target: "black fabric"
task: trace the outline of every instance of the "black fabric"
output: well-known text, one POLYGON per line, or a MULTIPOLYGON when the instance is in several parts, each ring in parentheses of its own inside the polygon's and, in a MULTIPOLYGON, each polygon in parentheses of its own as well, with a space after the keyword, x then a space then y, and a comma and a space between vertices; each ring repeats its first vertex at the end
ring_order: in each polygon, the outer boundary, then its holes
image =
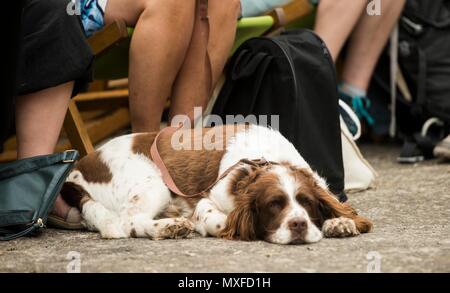
POLYGON ((0 69, 4 78, 1 79, 0 94, 0 153, 2 150, 4 141, 7 139, 12 121, 13 105, 13 99, 16 93, 15 83, 16 71, 19 48, 19 37, 23 0, 19 0, 15 1, 6 1, 3 7, 8 13, 0 18, 0 26, 5 29, 3 38, 4 44, 4 50, 3 63, 0 69))
POLYGON ((1 87, 2 94, 0 98, 0 153, 4 142, 13 132, 12 126, 14 109, 14 96, 27 94, 75 80, 73 95, 85 89, 92 78, 91 66, 93 61, 93 55, 85 37, 79 16, 75 15, 71 16, 67 14, 66 8, 70 0, 15 0, 5 2, 4 11, 8 12, 0 19, 6 23, 1 27, 5 28, 5 66, 1 66, 1 69, 7 77, 4 81, 6 85, 1 87))
MULTIPOLYGON (((397 110, 396 115, 397 119, 397 136, 405 141, 403 149, 399 159, 405 162, 415 162, 414 157, 418 157, 428 159, 433 157, 433 150, 437 143, 445 137, 450 131, 450 0, 408 0, 400 20, 399 39, 399 64, 412 95, 412 102, 404 98, 402 92, 398 91, 397 110), (439 127, 438 135, 429 133, 424 138, 420 133, 425 122, 432 117, 440 118, 445 124, 439 127)), ((380 105, 386 112, 390 102, 389 57, 386 50, 381 57, 374 74, 368 95, 373 102, 380 105)))
POLYGON ((76 15, 69 15, 66 10, 70 0, 25 0, 24 10, 22 20, 22 48, 18 72, 18 91, 19 95, 31 93, 71 81, 75 81, 74 95, 86 87, 87 83, 92 80, 91 66, 93 59, 93 54, 87 42, 81 23, 80 17, 76 15))
POLYGON ((400 40, 399 63, 411 88, 415 99, 412 108, 412 114, 416 117, 421 117, 425 118, 434 117, 438 117, 450 125, 450 0, 435 0, 431 1, 419 0, 409 0, 406 5, 401 22, 400 31, 400 40))
POLYGON ((309 164, 322 176, 326 178, 332 192, 339 196, 342 201, 347 200, 344 191, 344 174, 338 104, 337 82, 334 64, 324 43, 313 32, 306 30, 294 30, 272 38, 255 38, 246 42, 239 48, 230 61, 226 81, 212 112, 226 120, 226 115, 279 115, 280 123, 280 132, 291 141, 309 164))

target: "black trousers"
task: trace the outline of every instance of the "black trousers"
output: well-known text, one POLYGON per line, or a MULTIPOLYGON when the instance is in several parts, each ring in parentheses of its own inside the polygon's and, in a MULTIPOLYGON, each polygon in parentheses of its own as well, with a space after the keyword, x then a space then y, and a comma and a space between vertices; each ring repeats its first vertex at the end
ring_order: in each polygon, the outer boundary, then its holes
POLYGON ((5 65, 0 68, 8 78, 2 81, 6 84, 1 87, 2 94, 0 98, 0 151, 5 140, 12 132, 11 128, 14 111, 14 96, 32 93, 75 80, 74 95, 86 88, 88 84, 92 79, 91 67, 94 57, 84 33, 79 16, 67 14, 67 6, 70 0, 15 0, 13 1, 4 1, 6 6, 3 10, 8 12, 1 17, 2 25, 6 34, 6 55, 3 56, 5 65))
POLYGON ((2 151, 3 142, 8 136, 11 124, 13 109, 13 99, 16 93, 16 72, 19 48, 19 36, 22 12, 23 0, 16 0, 14 1, 5 1, 4 6, 5 11, 9 11, 0 18, 0 26, 4 28, 4 53, 2 62, 3 64, 0 68, 1 73, 4 78, 0 79, 0 151, 2 151))
POLYGON ((21 95, 35 92, 71 81, 75 81, 75 94, 84 88, 91 79, 91 65, 93 61, 93 56, 82 27, 80 17, 76 15, 69 15, 66 9, 71 0, 24 0, 24 7, 22 21, 22 35, 21 39, 22 45, 18 70, 18 93, 21 95))

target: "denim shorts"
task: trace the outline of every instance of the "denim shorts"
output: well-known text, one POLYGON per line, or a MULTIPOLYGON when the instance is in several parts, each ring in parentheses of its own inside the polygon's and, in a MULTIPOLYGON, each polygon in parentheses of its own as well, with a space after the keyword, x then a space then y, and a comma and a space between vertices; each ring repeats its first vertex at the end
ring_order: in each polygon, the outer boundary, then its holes
POLYGON ((104 27, 104 14, 107 3, 108 0, 80 0, 80 5, 81 19, 85 33, 87 37, 91 36, 92 34, 104 27))

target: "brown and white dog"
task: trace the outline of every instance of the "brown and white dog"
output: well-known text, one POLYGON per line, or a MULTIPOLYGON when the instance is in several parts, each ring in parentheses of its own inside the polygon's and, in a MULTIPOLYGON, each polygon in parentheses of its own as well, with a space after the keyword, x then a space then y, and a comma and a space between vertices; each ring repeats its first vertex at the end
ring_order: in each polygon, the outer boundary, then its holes
POLYGON ((369 220, 360 216, 348 204, 342 204, 329 192, 325 181, 312 170, 292 144, 277 131, 262 126, 223 126, 205 130, 198 136, 191 129, 177 132, 179 145, 174 148, 174 137, 161 137, 158 143, 160 154, 177 186, 185 193, 193 194, 203 190, 215 181, 219 175, 242 159, 252 160, 262 158, 276 163, 263 166, 239 165, 213 187, 205 197, 185 198, 172 194, 162 180, 160 171, 150 158, 150 148, 155 138, 155 133, 126 135, 112 140, 95 152, 80 160, 69 176, 62 192, 64 198, 73 205, 79 205, 87 228, 101 233, 102 238, 146 237, 151 239, 182 238, 195 231, 204 236, 209 235, 228 239, 253 240, 259 239, 278 244, 315 243, 324 237, 349 237, 370 231, 372 226, 369 220), (191 150, 190 146, 205 143, 200 150, 191 150))

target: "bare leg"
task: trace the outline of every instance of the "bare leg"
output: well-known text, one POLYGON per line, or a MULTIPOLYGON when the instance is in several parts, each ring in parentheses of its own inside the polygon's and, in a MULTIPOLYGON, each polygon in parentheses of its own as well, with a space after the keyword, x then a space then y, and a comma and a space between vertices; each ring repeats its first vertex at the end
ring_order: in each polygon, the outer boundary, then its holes
POLYGON ((167 99, 171 95, 172 86, 183 63, 191 38, 194 24, 195 0, 135 0, 131 1, 125 0, 109 0, 105 12, 105 21, 107 25, 116 19, 124 19, 129 26, 135 26, 130 52, 129 84, 130 88, 130 107, 133 132, 145 132, 159 130, 162 113, 167 99))
POLYGON ((366 7, 368 2, 365 0, 321 0, 318 8, 315 27, 315 31, 324 41, 328 47, 333 58, 336 61, 343 47, 366 7))
POLYGON ((364 14, 356 25, 356 28, 351 37, 347 57, 345 61, 342 79, 344 81, 363 90, 367 91, 372 75, 380 55, 388 40, 389 36, 393 29, 399 17, 406 0, 383 0, 381 7, 382 11, 380 16, 371 16, 364 14))
MULTIPOLYGON (((50 154, 54 152, 59 136, 73 88, 73 81, 56 87, 47 89, 34 93, 18 97, 16 104, 16 129, 18 148, 18 159, 50 154)), ((60 197, 58 197, 55 203, 54 213, 64 219, 69 207, 60 197)))
MULTIPOLYGON (((204 65, 205 53, 202 49, 205 45, 203 36, 204 28, 203 24, 197 13, 194 32, 189 50, 182 68, 177 79, 174 87, 170 117, 180 114, 187 114, 192 112, 194 107, 199 106, 206 108, 209 99, 209 95, 205 79, 204 65)), ((220 77, 232 47, 235 36, 237 25, 237 20, 240 10, 240 2, 236 0, 222 1, 224 0, 209 0, 209 12, 210 34, 208 46, 208 51, 210 56, 212 68, 212 86, 214 87, 220 77)))

